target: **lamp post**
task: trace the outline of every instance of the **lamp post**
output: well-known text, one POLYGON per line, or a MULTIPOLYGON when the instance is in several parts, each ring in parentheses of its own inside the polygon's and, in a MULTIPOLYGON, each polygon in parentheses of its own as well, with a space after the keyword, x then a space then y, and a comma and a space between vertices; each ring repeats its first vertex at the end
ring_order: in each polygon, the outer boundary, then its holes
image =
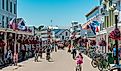
MULTIPOLYGON (((118 19, 119 11, 117 9, 114 11, 115 17, 115 29, 118 29, 118 19)), ((119 65, 118 54, 118 39, 115 40, 116 50, 116 56, 117 60, 116 58, 116 64, 119 65)))

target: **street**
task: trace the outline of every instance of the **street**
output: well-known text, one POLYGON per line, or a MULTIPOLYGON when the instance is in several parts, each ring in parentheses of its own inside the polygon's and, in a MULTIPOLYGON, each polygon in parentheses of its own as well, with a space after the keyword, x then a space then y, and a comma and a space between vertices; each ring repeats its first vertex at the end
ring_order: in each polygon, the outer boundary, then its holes
MULTIPOLYGON (((67 50, 58 50, 58 52, 53 52, 52 56, 52 60, 54 61, 50 62, 49 62, 45 60, 45 54, 43 58, 44 59, 39 59, 39 62, 34 62, 34 58, 32 58, 28 60, 18 64, 18 65, 22 65, 22 66, 17 68, 17 67, 10 66, 3 69, 2 71, 75 71, 75 68, 76 64, 74 60, 72 58, 70 53, 67 53, 67 50)), ((98 71, 98 69, 95 69, 91 66, 90 61, 91 61, 87 56, 83 55, 84 57, 84 62, 82 66, 83 67, 82 71, 98 71)))

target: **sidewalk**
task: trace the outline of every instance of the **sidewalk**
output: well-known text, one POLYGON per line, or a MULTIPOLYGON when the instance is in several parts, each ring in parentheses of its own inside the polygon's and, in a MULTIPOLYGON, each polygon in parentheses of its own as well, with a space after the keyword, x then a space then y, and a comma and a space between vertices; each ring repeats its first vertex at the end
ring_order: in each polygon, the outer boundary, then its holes
POLYGON ((83 69, 82 71, 99 71, 98 68, 93 68, 92 64, 91 66, 91 60, 93 60, 84 54, 82 54, 84 58, 83 69))

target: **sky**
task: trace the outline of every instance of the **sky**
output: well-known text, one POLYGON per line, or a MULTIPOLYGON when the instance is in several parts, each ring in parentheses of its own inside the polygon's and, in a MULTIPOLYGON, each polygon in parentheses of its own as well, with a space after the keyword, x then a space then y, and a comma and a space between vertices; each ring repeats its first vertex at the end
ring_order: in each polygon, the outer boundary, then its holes
POLYGON ((25 21, 27 26, 36 26, 36 27, 41 25, 45 25, 47 26, 51 25, 54 26, 58 26, 62 28, 69 28, 67 27, 71 26, 71 22, 73 21, 77 21, 81 24, 84 24, 86 22, 86 18, 85 15, 94 8, 94 7, 99 5, 99 0, 18 0, 18 6, 17 13, 18 17, 22 17, 25 21), (52 23, 51 21, 52 19, 52 23))

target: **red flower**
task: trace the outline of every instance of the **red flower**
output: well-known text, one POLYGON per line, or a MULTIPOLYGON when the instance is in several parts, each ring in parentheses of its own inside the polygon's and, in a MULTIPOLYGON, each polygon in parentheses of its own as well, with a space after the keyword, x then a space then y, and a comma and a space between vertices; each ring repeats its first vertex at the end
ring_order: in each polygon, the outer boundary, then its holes
POLYGON ((120 40, 121 38, 120 36, 121 34, 119 29, 117 29, 113 30, 109 35, 109 38, 112 38, 114 40, 120 40))

